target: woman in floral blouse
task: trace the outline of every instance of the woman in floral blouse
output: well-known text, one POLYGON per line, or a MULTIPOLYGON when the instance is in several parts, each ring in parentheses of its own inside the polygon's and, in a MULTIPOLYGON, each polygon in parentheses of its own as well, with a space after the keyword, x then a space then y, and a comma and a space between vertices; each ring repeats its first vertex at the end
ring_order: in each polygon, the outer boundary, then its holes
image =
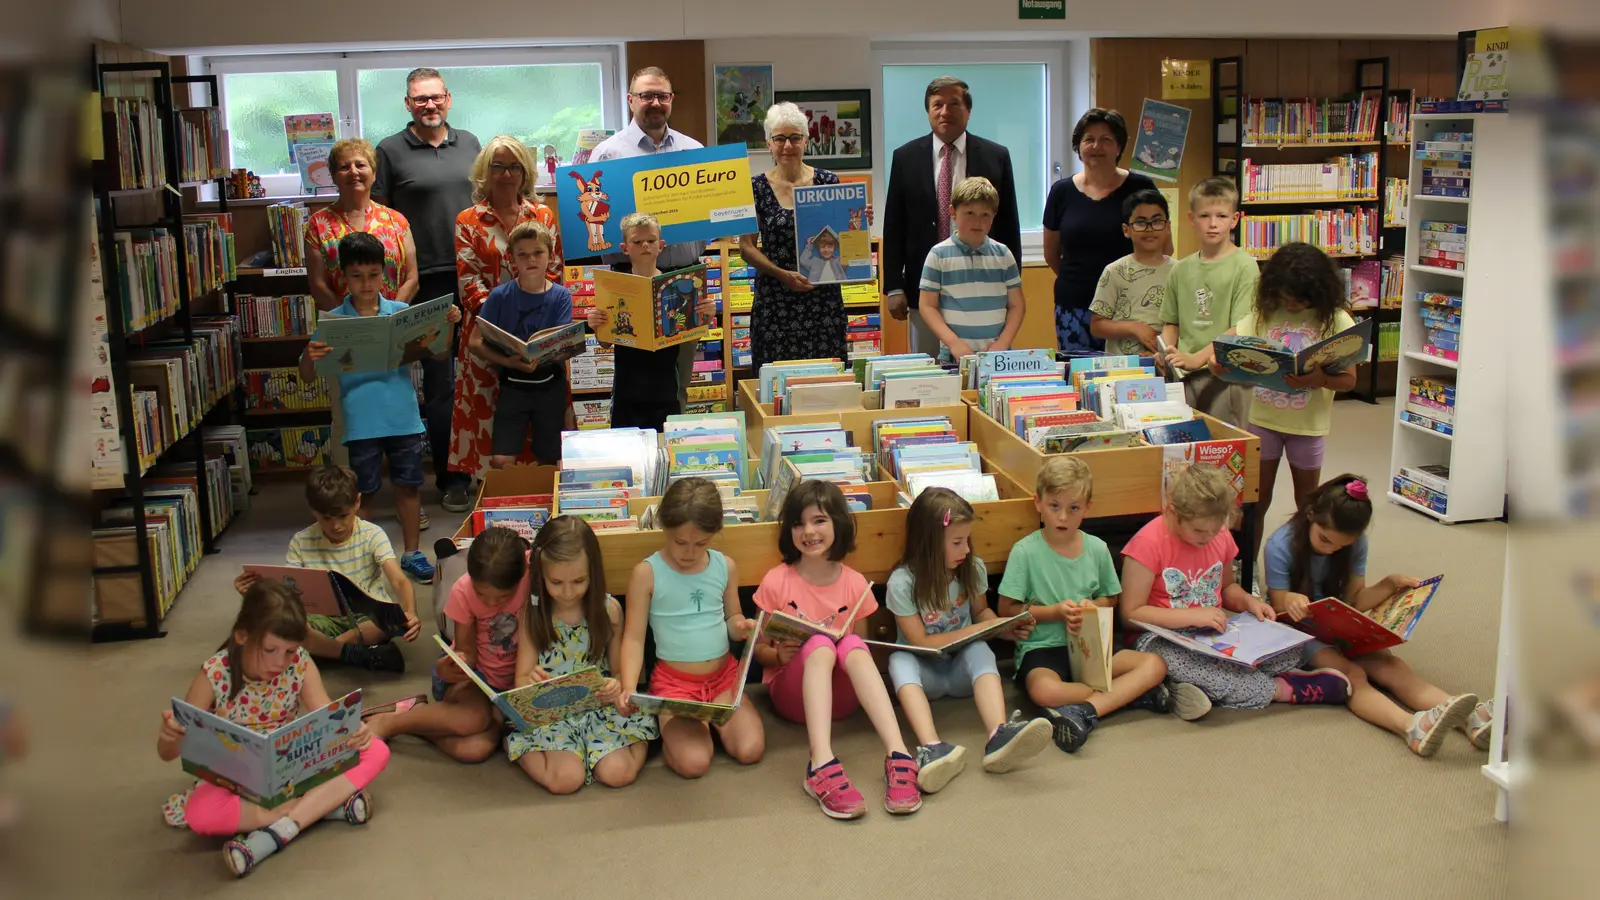
POLYGON ((330 149, 328 161, 339 196, 331 205, 315 212, 309 218, 305 234, 305 253, 309 285, 319 310, 332 310, 342 303, 347 292, 344 277, 338 263, 337 250, 339 242, 345 235, 358 231, 367 232, 378 238, 385 248, 383 296, 404 303, 410 303, 418 290, 418 274, 414 243, 409 223, 401 213, 370 199, 370 191, 376 176, 376 154, 373 145, 364 139, 355 138, 339 141, 330 149))
MULTIPOLYGON (((464 318, 461 324, 459 359, 452 418, 449 468, 479 477, 490 467, 493 415, 499 387, 495 373, 467 350, 476 328, 477 312, 496 285, 515 277, 506 243, 510 232, 523 222, 536 221, 557 233, 555 213, 535 199, 536 170, 531 153, 519 139, 501 134, 487 143, 477 158, 471 172, 476 204, 458 214, 456 225, 457 272, 464 318)), ((552 283, 563 281, 564 267, 561 240, 558 232, 547 274, 552 283)), ((566 428, 574 428, 569 401, 566 428)))

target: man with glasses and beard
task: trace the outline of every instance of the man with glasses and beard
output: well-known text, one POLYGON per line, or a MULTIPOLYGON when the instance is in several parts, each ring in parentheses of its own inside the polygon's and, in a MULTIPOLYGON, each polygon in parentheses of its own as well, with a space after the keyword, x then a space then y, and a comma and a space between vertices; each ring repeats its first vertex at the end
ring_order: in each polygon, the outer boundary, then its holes
MULTIPOLYGON (((413 122, 377 144, 377 177, 371 192, 375 200, 401 212, 412 225, 420 283, 414 301, 425 302, 448 294, 460 301, 456 270, 455 223, 458 213, 473 205, 471 168, 481 149, 477 136, 447 124, 452 98, 439 71, 431 68, 417 68, 407 75, 405 104, 413 122)), ((423 414, 442 507, 451 513, 471 510, 470 475, 448 470, 455 348, 446 359, 423 359, 423 414)))

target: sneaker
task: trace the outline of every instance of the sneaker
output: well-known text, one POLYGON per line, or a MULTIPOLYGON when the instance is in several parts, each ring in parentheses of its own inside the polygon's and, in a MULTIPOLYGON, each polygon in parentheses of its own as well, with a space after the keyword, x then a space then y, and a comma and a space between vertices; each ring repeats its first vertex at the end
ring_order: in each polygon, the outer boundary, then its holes
POLYGON ((1131 709, 1144 710, 1164 714, 1172 711, 1173 701, 1172 692, 1164 682, 1150 689, 1130 703, 1127 708, 1131 709))
POLYGON ((391 642, 371 645, 345 644, 341 646, 340 661, 372 671, 404 672, 405 666, 404 658, 399 648, 391 642))
POLYGON ((1090 733, 1098 725, 1098 716, 1093 706, 1086 702, 1073 705, 1043 709, 1043 716, 1051 724, 1055 744, 1064 752, 1075 753, 1084 745, 1090 733))
POLYGON ((1302 670, 1290 670, 1279 676, 1287 682, 1292 692, 1290 702, 1295 705, 1316 704, 1342 705, 1348 702, 1351 690, 1349 680, 1343 673, 1330 667, 1310 671, 1302 670))
POLYGON ((1461 727, 1471 743, 1477 750, 1489 750, 1494 724, 1494 709, 1492 700, 1477 703, 1470 715, 1461 727))
POLYGON ((860 818, 866 813, 866 807, 863 795, 853 786, 839 761, 835 759, 817 769, 809 770, 803 784, 806 793, 818 802, 824 814, 831 818, 845 820, 860 818))
POLYGON ((427 531, 431 526, 431 522, 425 509, 421 509, 419 512, 419 531, 427 531))
POLYGON ((1024 720, 1020 710, 1015 710, 1009 721, 1000 726, 986 744, 983 767, 986 772, 999 774, 1011 771, 1023 760, 1037 755, 1049 743, 1052 732, 1051 724, 1044 718, 1024 720))
POLYGON ((453 513, 464 513, 472 510, 472 502, 465 488, 452 488, 444 492, 441 499, 441 506, 445 511, 453 513))
POLYGON ((935 744, 918 746, 915 751, 915 758, 918 766, 917 785, 923 793, 937 793, 964 770, 966 751, 964 747, 941 741, 935 744))
POLYGON ((1212 702, 1208 695, 1199 687, 1190 683, 1172 682, 1170 688, 1172 712, 1181 720, 1194 721, 1203 717, 1212 709, 1212 702))
POLYGON ((885 760, 885 772, 886 784, 884 804, 887 811, 895 815, 906 815, 916 812, 923 804, 917 781, 918 769, 916 761, 903 754, 892 754, 885 760))
POLYGON ((1477 696, 1469 693, 1448 698, 1431 709, 1416 712, 1406 735, 1407 746, 1420 757, 1429 758, 1436 753, 1449 731, 1463 724, 1471 714, 1478 701, 1477 696))
POLYGON ((420 550, 407 552, 400 558, 400 566, 403 572, 421 584, 432 584, 436 575, 435 567, 420 550))

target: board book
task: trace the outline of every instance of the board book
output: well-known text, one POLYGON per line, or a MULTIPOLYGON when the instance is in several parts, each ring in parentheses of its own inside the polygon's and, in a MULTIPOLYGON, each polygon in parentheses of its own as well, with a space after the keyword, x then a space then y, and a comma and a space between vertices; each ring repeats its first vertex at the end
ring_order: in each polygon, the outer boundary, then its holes
POLYGON ((454 304, 454 297, 446 295, 387 315, 361 316, 343 316, 330 312, 319 313, 312 339, 330 345, 330 352, 315 364, 316 371, 323 376, 390 370, 449 353, 453 328, 447 317, 454 304))
POLYGON ((866 640, 867 645, 894 651, 902 651, 929 658, 951 658, 972 643, 989 640, 1012 628, 1020 621, 1029 621, 1033 618, 1030 612, 1025 611, 1014 616, 997 618, 984 624, 982 628, 977 629, 959 639, 938 647, 929 647, 893 642, 866 640))
POLYGON ((332 570, 309 567, 246 564, 242 570, 259 575, 262 579, 281 583, 295 593, 308 615, 323 615, 335 618, 369 617, 382 629, 392 635, 405 633, 408 629, 404 608, 399 603, 375 598, 368 594, 342 573, 332 570))
POLYGON ((869 580, 866 587, 853 606, 843 613, 836 613, 826 622, 813 622, 803 617, 779 611, 768 611, 762 616, 760 635, 776 642, 789 641, 804 642, 815 635, 823 635, 836 642, 840 640, 851 631, 863 603, 872 594, 872 584, 869 580))
POLYGON ((583 354, 586 349, 585 322, 579 321, 539 331, 524 341, 484 319, 478 318, 478 333, 486 346, 504 356, 532 364, 534 368, 543 368, 583 354))
POLYGON ((1284 393, 1305 393, 1304 389, 1291 388, 1284 379, 1288 375, 1304 376, 1317 368, 1330 373, 1343 371, 1369 358, 1373 341, 1374 319, 1366 318, 1349 328, 1297 352, 1292 352, 1282 345, 1269 339, 1235 335, 1226 335, 1213 340, 1215 358, 1224 369, 1221 379, 1227 382, 1261 387, 1284 393))
POLYGON ((516 730, 526 733, 610 705, 599 700, 598 692, 605 678, 598 668, 590 667, 577 669, 567 675, 551 678, 543 682, 503 692, 497 691, 481 679, 477 672, 462 659, 442 636, 435 634, 434 638, 444 652, 491 701, 505 716, 516 730))
POLYGON ((866 184, 861 183, 830 185, 798 186, 793 189, 796 253, 800 272, 814 285, 873 281, 875 277, 867 212, 869 201, 866 184))
POLYGON ((1399 645, 1408 640, 1442 581, 1443 575, 1424 580, 1416 587, 1400 591, 1365 614, 1332 596, 1310 603, 1308 615, 1294 626, 1319 640, 1336 647, 1348 656, 1353 657, 1399 645))
POLYGON ((358 689, 271 731, 261 733, 176 698, 171 699, 174 716, 185 732, 178 746, 184 771, 231 792, 252 803, 270 809, 281 805, 354 766, 360 754, 347 743, 361 725, 362 690, 358 689))
POLYGON ((713 317, 700 315, 698 305, 705 292, 705 264, 699 264, 682 269, 659 274, 651 278, 608 270, 594 271, 595 305, 607 311, 609 320, 595 331, 599 339, 607 343, 649 351, 654 351, 701 339, 709 332, 713 317))
POLYGON ((1188 629, 1177 631, 1137 621, 1131 623, 1156 634, 1177 645, 1214 658, 1253 668, 1265 659, 1309 641, 1313 636, 1274 621, 1258 620, 1254 614, 1246 612, 1229 615, 1226 627, 1221 633, 1206 629, 1188 629))
POLYGON ((758 621, 757 629, 747 641, 741 662, 736 691, 731 703, 722 704, 664 697, 636 692, 630 696, 630 704, 640 711, 649 714, 678 716, 695 719, 717 725, 725 725, 741 706, 757 640, 755 636, 761 633, 761 627, 758 621))

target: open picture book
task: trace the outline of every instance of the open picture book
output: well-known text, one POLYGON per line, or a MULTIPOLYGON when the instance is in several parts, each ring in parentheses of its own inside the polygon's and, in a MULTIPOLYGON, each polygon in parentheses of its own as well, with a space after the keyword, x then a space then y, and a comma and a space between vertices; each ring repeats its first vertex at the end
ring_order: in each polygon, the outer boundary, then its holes
POLYGON ((524 341, 480 317, 477 321, 478 332, 484 344, 491 349, 505 356, 531 364, 537 369, 581 355, 586 349, 585 322, 579 321, 539 331, 524 341))
POLYGON ((670 715, 691 718, 717 725, 725 725, 741 706, 758 636, 761 632, 761 624, 758 620, 756 630, 746 642, 737 679, 737 688, 731 703, 723 704, 662 697, 657 695, 636 692, 631 695, 630 702, 639 711, 656 715, 670 715))
POLYGON ((369 617, 382 629, 392 635, 403 634, 407 631, 405 610, 397 603, 372 597, 341 573, 326 569, 280 565, 246 564, 242 570, 259 575, 263 579, 282 583, 298 596, 307 614, 344 618, 363 615, 369 617))
POLYGON ((903 651, 927 658, 950 658, 972 643, 988 640, 999 636, 1010 629, 1020 621, 1026 621, 1032 618, 1031 613, 1024 612, 1015 616, 997 618, 984 623, 983 626, 960 638, 940 647, 925 647, 902 643, 866 640, 867 645, 893 651, 903 651))
POLYGON ((869 580, 865 589, 852 606, 839 611, 826 623, 813 622, 803 617, 782 612, 766 612, 762 617, 758 634, 776 642, 789 641, 803 642, 816 635, 824 635, 837 642, 852 630, 861 607, 865 600, 871 595, 872 584, 869 580))
POLYGON ((446 319, 455 299, 447 295, 422 303, 415 304, 391 315, 359 316, 342 316, 329 312, 319 313, 312 340, 327 343, 332 350, 314 365, 318 374, 325 376, 390 370, 447 353, 450 348, 453 325, 446 319))
POLYGON ((607 311, 609 319, 595 333, 602 342, 650 351, 657 350, 704 338, 715 316, 701 317, 697 306, 706 289, 705 266, 701 264, 649 277, 607 270, 594 271, 594 305, 607 311))
POLYGON ((358 689, 269 732, 258 732, 176 698, 171 699, 175 720, 186 731, 178 746, 184 771, 231 792, 252 803, 268 809, 282 805, 356 764, 359 753, 347 743, 361 725, 362 691, 358 689))
POLYGON ((1353 657, 1399 645, 1406 642, 1441 584, 1443 575, 1422 581, 1417 587, 1398 592, 1369 611, 1364 613, 1336 598, 1324 598, 1311 603, 1307 617, 1295 624, 1297 628, 1353 657))
POLYGON ((1130 624, 1159 635, 1175 644, 1209 656, 1253 668, 1262 660, 1312 640, 1310 635, 1274 621, 1259 620, 1251 612, 1229 615, 1226 628, 1220 633, 1206 629, 1188 629, 1178 631, 1136 621, 1130 624))
POLYGON ((491 701, 504 715, 514 728, 521 732, 529 732, 608 705, 596 696, 605 678, 598 668, 591 667, 578 669, 564 676, 554 677, 543 682, 502 692, 497 691, 481 679, 475 670, 462 659, 442 636, 435 634, 434 638, 444 652, 491 701))
POLYGON ((1291 388, 1284 379, 1288 375, 1303 376, 1319 369, 1330 373, 1343 371, 1370 358, 1375 320, 1368 318, 1343 331, 1295 353, 1269 339, 1227 334, 1212 341, 1215 357, 1225 371, 1220 377, 1223 381, 1262 387, 1284 393, 1303 393, 1306 389, 1291 388))

